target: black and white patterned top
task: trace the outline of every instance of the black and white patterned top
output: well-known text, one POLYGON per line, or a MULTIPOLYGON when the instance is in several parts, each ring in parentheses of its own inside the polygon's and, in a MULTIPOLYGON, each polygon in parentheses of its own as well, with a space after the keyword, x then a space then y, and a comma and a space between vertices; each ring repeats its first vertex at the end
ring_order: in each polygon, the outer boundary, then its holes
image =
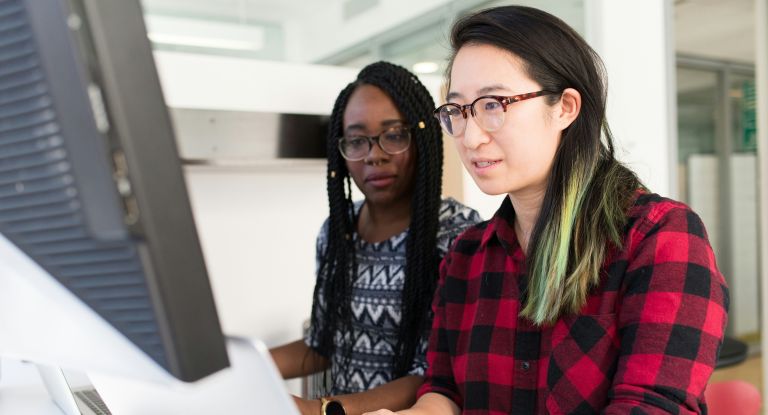
MULTIPOLYGON (((352 333, 335 333, 336 344, 355 339, 348 366, 342 367, 343 358, 342 351, 337 349, 331 359, 331 377, 333 384, 329 393, 333 395, 362 392, 391 381, 393 373, 392 361, 397 339, 397 332, 401 319, 401 294, 403 289, 406 257, 406 230, 382 242, 371 243, 364 241, 355 234, 356 258, 358 270, 352 293, 352 333)), ((441 258, 445 255, 452 240, 467 228, 481 221, 479 214, 474 210, 463 205, 451 198, 442 199, 439 215, 439 227, 437 237, 437 245, 441 258)), ((427 347, 428 333, 422 333, 422 338, 409 374, 423 375, 426 368, 425 354, 427 347)), ((317 267, 327 247, 327 231, 328 223, 326 219, 317 238, 317 267)), ((319 350, 318 327, 310 327, 304 342, 324 356, 326 354, 319 350)), ((320 301, 315 301, 313 313, 318 313, 321 322, 327 304, 320 289, 320 301)), ((354 204, 357 213, 362 206, 362 200, 354 204)), ((318 285, 327 276, 318 274, 318 285)))

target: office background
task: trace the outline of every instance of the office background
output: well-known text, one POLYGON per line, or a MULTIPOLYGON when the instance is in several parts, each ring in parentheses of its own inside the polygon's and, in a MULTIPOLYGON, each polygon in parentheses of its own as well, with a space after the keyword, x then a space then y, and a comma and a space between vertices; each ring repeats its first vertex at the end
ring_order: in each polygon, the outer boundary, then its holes
MULTIPOLYGON (((263 114, 328 114, 337 93, 367 63, 384 58, 416 71, 439 102, 448 49, 448 27, 459 13, 513 2, 468 0, 331 0, 310 2, 298 0, 142 0, 164 92, 175 123, 192 201, 223 326, 226 333, 256 336, 273 345, 297 338, 309 313, 314 282, 314 237, 327 213, 323 159, 282 158, 266 148, 274 144, 274 127, 263 114)), ((766 275, 768 208, 765 195, 766 157, 757 153, 768 146, 765 126, 768 53, 766 0, 657 0, 640 2, 627 0, 529 0, 515 2, 542 8, 564 19, 583 35, 605 60, 609 78, 608 118, 619 145, 619 157, 633 167, 652 191, 688 202, 703 218, 732 294, 729 334, 750 344, 749 374, 736 373, 762 387, 759 363, 762 325, 760 294, 766 275)), ((445 193, 465 202, 489 218, 500 199, 481 194, 463 171, 450 142, 446 141, 445 193)))

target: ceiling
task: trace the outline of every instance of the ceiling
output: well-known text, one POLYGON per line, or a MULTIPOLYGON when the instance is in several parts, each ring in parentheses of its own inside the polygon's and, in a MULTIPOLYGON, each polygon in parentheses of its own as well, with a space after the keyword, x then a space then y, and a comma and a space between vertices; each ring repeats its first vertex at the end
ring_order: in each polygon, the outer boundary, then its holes
MULTIPOLYGON (((755 44, 754 11, 755 0, 674 0, 675 45, 678 53, 721 60, 750 63, 754 62, 755 44)), ((277 25, 287 31, 297 27, 297 23, 315 18, 320 12, 334 9, 341 10, 352 3, 376 4, 382 0, 180 0, 142 0, 146 12, 151 15, 173 16, 255 25, 266 22, 277 25)), ((362 32, 359 40, 361 44, 370 40, 374 34, 362 32)), ((424 55, 432 55, 435 51, 426 51, 424 55)), ((410 54, 419 55, 418 51, 411 50, 410 54)), ((564 3, 550 2, 558 7, 564 3)))
POLYGON ((674 8, 675 35, 676 51, 683 54, 728 61, 755 63, 755 0, 676 0, 674 8))
POLYGON ((237 22, 282 21, 310 16, 320 10, 340 4, 343 0, 207 0, 140 0, 147 13, 188 17, 209 18, 217 20, 237 22))

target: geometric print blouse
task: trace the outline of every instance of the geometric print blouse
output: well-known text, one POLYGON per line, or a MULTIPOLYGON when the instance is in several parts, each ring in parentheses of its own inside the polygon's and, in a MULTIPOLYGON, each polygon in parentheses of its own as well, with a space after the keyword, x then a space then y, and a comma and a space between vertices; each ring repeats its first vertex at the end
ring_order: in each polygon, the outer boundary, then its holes
MULTIPOLYGON (((401 296, 404 283, 407 230, 384 241, 373 243, 362 240, 354 233, 357 267, 357 278, 353 285, 352 298, 352 316, 351 333, 335 332, 335 344, 348 344, 351 338, 354 342, 347 367, 342 367, 343 358, 342 351, 338 349, 330 358, 331 364, 330 378, 332 383, 328 392, 332 395, 362 392, 393 380, 393 357, 401 315, 401 296)), ((442 199, 439 215, 439 225, 437 237, 437 247, 441 258, 445 255, 452 240, 467 228, 481 221, 478 213, 451 198, 442 199)), ((425 353, 427 348, 428 332, 414 334, 421 336, 421 341, 408 374, 423 375, 426 369, 425 353)), ((326 219, 317 238, 317 268, 327 245, 327 233, 328 223, 326 219)), ((319 349, 318 327, 310 327, 305 338, 306 344, 320 354, 327 357, 327 353, 319 349)), ((318 315, 322 323, 326 302, 321 289, 312 312, 318 315)), ((327 276, 317 274, 317 284, 322 283, 327 276)), ((357 214, 363 204, 361 200, 354 204, 357 214)))

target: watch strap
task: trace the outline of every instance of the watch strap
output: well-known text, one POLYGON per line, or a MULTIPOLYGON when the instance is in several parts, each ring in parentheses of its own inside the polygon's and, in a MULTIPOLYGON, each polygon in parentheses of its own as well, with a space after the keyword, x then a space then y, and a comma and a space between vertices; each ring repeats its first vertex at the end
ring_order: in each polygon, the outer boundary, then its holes
POLYGON ((320 397, 321 405, 321 411, 320 415, 346 415, 346 410, 340 401, 335 400, 325 397, 320 397))

